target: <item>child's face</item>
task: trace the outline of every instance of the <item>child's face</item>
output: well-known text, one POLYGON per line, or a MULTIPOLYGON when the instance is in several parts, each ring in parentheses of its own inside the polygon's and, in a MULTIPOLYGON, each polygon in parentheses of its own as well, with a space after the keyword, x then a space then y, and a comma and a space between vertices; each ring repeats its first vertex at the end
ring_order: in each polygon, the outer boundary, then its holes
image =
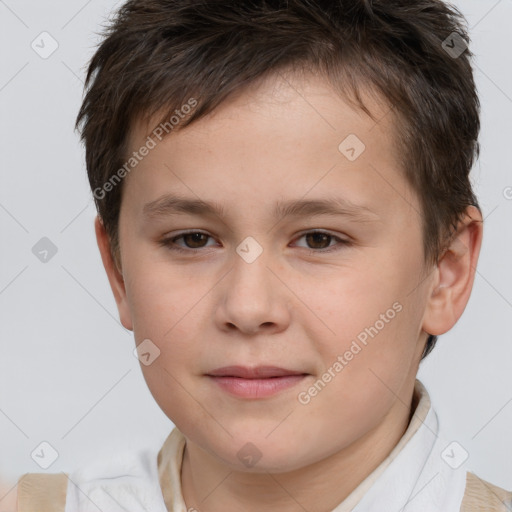
MULTIPOLYGON (((162 353, 151 365, 141 365, 150 390, 161 408, 189 439, 217 459, 242 470, 246 454, 261 457, 252 471, 286 471, 314 463, 370 436, 383 435, 406 420, 417 367, 426 335, 422 329, 433 278, 424 270, 420 204, 401 173, 394 150, 392 116, 385 116, 387 109, 365 99, 381 120, 378 124, 347 106, 320 78, 311 78, 308 84, 296 79, 266 81, 262 86, 225 103, 210 116, 161 140, 126 178, 120 217, 120 243, 125 293, 118 301, 123 324, 134 331, 137 344, 149 338, 162 353), (270 393, 269 380, 260 382, 207 376, 215 370, 227 366, 257 367, 270 365, 306 375, 272 380, 281 389, 270 393), (344 214, 304 213, 274 216, 275 205, 299 201, 325 201, 345 200, 361 207, 356 211, 347 205, 344 214), (223 215, 148 207, 167 195, 219 205, 223 215), (161 243, 186 231, 199 231, 207 236, 196 235, 174 240, 181 253, 161 243), (339 145, 352 133, 366 146, 364 152, 353 135, 339 150, 339 145), (313 229, 326 232, 331 236, 311 235, 313 229)), ((152 128, 138 126, 131 138, 132 151, 141 148, 152 128)))

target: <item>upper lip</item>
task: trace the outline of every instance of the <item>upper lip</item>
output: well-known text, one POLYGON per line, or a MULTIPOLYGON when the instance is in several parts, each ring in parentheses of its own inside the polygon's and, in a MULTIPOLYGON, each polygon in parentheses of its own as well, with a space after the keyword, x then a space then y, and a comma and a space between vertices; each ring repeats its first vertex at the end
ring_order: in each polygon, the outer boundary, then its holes
POLYGON ((305 372, 298 371, 272 366, 245 367, 243 366, 227 366, 210 371, 205 375, 219 377, 236 377, 248 379, 256 379, 287 376, 292 375, 304 375, 305 372))

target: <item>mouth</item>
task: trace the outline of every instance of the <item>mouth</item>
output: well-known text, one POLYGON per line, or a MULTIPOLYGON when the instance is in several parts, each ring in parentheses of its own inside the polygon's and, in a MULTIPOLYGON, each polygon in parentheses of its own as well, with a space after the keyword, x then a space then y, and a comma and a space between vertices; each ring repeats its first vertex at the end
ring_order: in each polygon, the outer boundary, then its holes
POLYGON ((299 384, 308 374, 303 372, 272 366, 262 366, 250 368, 241 366, 230 366, 212 370, 205 375, 217 385, 222 390, 232 395, 242 398, 249 398, 253 399, 270 397, 280 392, 291 388, 299 384))

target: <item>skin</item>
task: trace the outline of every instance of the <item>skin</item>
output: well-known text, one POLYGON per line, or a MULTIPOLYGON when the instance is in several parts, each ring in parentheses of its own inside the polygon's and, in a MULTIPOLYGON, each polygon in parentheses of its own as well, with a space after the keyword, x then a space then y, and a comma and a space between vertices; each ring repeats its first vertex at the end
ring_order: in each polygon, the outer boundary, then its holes
MULTIPOLYGON (((393 117, 384 104, 367 94, 362 98, 381 122, 377 123, 346 104, 321 78, 276 75, 231 98, 207 117, 162 139, 125 179, 119 225, 121 266, 117 268, 111 257, 108 238, 99 218, 95 221, 98 244, 124 327, 132 330, 137 344, 149 338, 162 353, 150 366, 140 365, 156 402, 187 438, 181 478, 185 504, 202 512, 279 510, 327 512, 343 501, 388 455, 406 430, 409 421, 416 373, 427 334, 442 334, 452 328, 462 314, 470 295, 482 238, 482 216, 475 207, 468 208, 457 235, 437 266, 424 267, 420 204, 398 166, 393 138, 393 117), (225 393, 204 374, 227 365, 272 365, 308 373, 299 385, 264 399, 240 399, 225 393), (271 211, 278 200, 341 197, 372 210, 362 223, 347 215, 274 218, 271 211), (371 326, 397 301, 403 308, 306 406, 296 398, 318 380, 365 328, 371 326), (169 193, 221 204, 226 215, 170 214, 151 218, 143 216, 143 206, 169 193), (352 163, 337 148, 349 134, 355 134, 367 147, 352 163), (235 250, 250 235, 264 250, 250 265, 235 250), (178 238, 174 243, 190 253, 178 253, 159 243, 186 230, 199 230, 209 236, 202 239, 178 238), (255 465, 247 468, 236 455, 250 441, 262 455, 255 465), (302 235, 316 229, 330 233, 332 238, 314 240, 302 235), (352 242, 342 245, 335 237, 352 242)), ((153 124, 137 123, 131 133, 130 148, 140 148, 153 124)))

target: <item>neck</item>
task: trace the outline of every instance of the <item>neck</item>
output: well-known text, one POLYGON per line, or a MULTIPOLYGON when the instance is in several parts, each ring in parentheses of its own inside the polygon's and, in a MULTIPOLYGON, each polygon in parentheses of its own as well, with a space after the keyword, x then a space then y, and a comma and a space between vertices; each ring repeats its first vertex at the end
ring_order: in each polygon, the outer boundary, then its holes
POLYGON ((394 448, 407 429, 414 408, 412 390, 404 404, 403 399, 397 399, 392 408, 381 423, 347 447, 311 465, 286 473, 253 473, 233 470, 187 439, 183 458, 181 478, 183 496, 188 510, 195 510, 203 512, 222 512, 274 510, 281 512, 295 512, 299 510, 307 510, 313 512, 329 512, 342 502, 381 464, 394 448))

